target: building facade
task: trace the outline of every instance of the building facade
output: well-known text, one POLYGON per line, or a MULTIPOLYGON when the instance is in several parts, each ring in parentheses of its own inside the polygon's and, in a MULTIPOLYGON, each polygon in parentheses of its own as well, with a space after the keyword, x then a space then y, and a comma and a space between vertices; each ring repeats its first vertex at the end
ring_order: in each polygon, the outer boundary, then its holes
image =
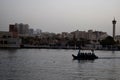
POLYGON ((20 38, 16 38, 12 36, 14 35, 10 32, 2 31, 0 31, 0 48, 20 48, 21 43, 21 39, 20 38))

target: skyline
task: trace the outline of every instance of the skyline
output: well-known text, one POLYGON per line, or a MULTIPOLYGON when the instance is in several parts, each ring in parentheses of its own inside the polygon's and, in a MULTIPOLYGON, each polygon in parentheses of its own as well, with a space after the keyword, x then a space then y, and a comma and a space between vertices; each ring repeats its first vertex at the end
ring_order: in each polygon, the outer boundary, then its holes
POLYGON ((31 29, 32 28, 36 29, 38 28, 44 31, 51 32, 59 33, 62 32, 69 32, 77 30, 77 29, 81 31, 86 31, 90 29, 98 31, 102 31, 106 32, 110 35, 112 35, 112 29, 113 25, 112 24, 112 20, 115 18, 117 22, 116 25, 116 35, 120 35, 120 14, 119 8, 120 10, 120 4, 119 6, 120 1, 118 0, 112 0, 108 1, 102 0, 63 0, 18 0, 9 0, 11 1, 5 0, 0 0, 0 12, 1 10, 0 19, 0 30, 8 30, 9 24, 20 23, 22 23, 29 24, 31 29))

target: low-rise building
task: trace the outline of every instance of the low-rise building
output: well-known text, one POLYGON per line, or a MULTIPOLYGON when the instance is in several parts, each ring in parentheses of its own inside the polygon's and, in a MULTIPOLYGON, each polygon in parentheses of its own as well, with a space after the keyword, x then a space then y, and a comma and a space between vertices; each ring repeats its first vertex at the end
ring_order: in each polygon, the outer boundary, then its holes
POLYGON ((117 35, 115 38, 116 41, 119 41, 120 44, 120 35, 117 35))
POLYGON ((0 32, 0 48, 20 48, 21 43, 21 39, 19 38, 14 38, 11 32, 1 31, 0 32))

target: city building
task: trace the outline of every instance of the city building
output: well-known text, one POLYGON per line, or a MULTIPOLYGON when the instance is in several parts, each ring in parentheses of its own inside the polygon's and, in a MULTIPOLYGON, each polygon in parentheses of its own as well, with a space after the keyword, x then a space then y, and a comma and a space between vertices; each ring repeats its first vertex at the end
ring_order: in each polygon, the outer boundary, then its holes
POLYGON ((31 37, 34 33, 34 29, 30 28, 29 30, 29 34, 31 37))
POLYGON ((28 34, 29 32, 29 25, 27 24, 22 24, 24 23, 17 24, 16 22, 15 26, 17 26, 19 34, 28 34))
POLYGON ((21 24, 16 23, 14 24, 10 24, 9 27, 9 33, 10 31, 13 35, 13 37, 27 36, 33 36, 34 30, 35 29, 29 29, 29 25, 27 24, 19 23, 21 24))
POLYGON ((9 27, 9 32, 11 32, 14 38, 18 37, 18 30, 16 26, 12 24, 10 24, 9 27))
POLYGON ((93 40, 100 40, 104 39, 109 35, 105 32, 99 31, 88 30, 88 32, 84 31, 81 31, 77 30, 73 32, 70 33, 74 35, 77 40, 82 39, 80 38, 90 40, 92 41, 93 40))
POLYGON ((118 40, 120 45, 120 35, 117 35, 116 34, 115 39, 117 42, 118 40))
POLYGON ((1 31, 0 32, 0 48, 20 48, 21 43, 21 39, 19 38, 14 38, 12 33, 11 32, 1 31))
POLYGON ((74 38, 78 40, 82 38, 83 39, 87 39, 87 32, 83 31, 76 30, 76 31, 71 32, 71 34, 72 34, 74 38))
POLYGON ((42 31, 41 29, 36 29, 35 34, 39 35, 43 32, 42 31))

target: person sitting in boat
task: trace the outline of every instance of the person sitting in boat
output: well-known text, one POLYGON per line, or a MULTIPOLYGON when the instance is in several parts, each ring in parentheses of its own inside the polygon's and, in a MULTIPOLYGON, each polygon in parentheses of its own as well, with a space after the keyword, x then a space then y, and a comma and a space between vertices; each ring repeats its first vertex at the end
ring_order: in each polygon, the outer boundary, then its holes
POLYGON ((77 55, 78 56, 80 56, 81 55, 80 50, 80 48, 77 55))

